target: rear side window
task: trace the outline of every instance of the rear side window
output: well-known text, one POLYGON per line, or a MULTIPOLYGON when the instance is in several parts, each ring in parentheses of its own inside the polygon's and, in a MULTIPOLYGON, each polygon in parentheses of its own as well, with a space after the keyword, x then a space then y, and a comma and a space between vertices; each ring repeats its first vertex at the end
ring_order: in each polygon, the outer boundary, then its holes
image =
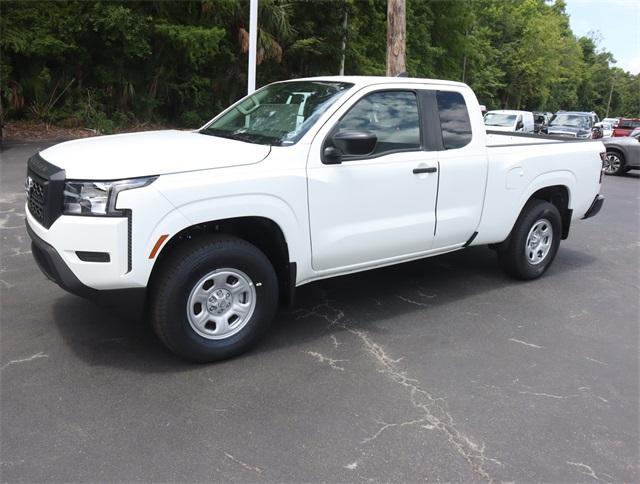
POLYGON ((471 140, 472 136, 470 120, 465 102, 463 97, 459 92, 437 91, 437 102, 442 132, 443 144, 445 149, 455 149, 465 147, 471 140))

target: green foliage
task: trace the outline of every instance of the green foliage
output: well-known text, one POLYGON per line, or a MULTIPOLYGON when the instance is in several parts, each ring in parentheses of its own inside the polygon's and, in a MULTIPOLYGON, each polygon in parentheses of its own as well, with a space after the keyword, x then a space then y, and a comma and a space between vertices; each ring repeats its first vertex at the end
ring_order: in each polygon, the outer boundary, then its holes
MULTIPOLYGON (((0 116, 73 124, 109 132, 130 124, 151 121, 197 127, 245 93, 249 10, 248 0, 155 1, 74 1, 0 1, 0 116)), ((610 115, 638 115, 640 108, 640 77, 616 68, 614 56, 599 49, 596 39, 576 37, 571 31, 563 0, 407 0, 407 69, 412 76, 461 80, 474 88, 480 100, 490 108, 509 107, 528 109, 593 109, 603 117, 610 99, 610 115)), ((258 44, 258 85, 293 77, 337 74, 344 58, 345 74, 384 75, 385 68, 387 0, 260 0, 258 44)))
POLYGON ((218 46, 225 33, 225 29, 213 27, 210 28, 197 26, 190 26, 169 24, 165 22, 161 22, 154 26, 155 32, 161 40, 165 42, 173 51, 171 57, 185 60, 192 69, 197 69, 214 58, 218 51, 218 46))

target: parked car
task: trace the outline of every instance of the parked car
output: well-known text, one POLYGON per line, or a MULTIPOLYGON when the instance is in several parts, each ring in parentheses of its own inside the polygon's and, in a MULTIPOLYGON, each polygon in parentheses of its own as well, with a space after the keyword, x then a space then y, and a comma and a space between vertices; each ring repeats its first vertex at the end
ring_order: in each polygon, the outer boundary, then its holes
POLYGON ((640 126, 640 118, 621 118, 617 126, 614 130, 613 135, 615 137, 620 137, 629 136, 634 129, 640 126))
POLYGON ((631 136, 623 137, 619 137, 603 140, 606 148, 606 159, 604 163, 604 170, 607 175, 621 175, 633 169, 640 169, 640 128, 636 128, 631 136))
POLYGON ((619 122, 619 118, 612 118, 606 117, 608 118, 605 118, 601 121, 604 122, 609 123, 613 128, 617 127, 617 126, 619 122))
MULTIPOLYGON (((598 137, 606 138, 611 137, 613 132, 613 128, 610 123, 609 123, 602 121, 603 122, 596 123, 593 128, 597 128, 600 130, 601 134, 602 135, 598 137)), ((597 138, 594 136, 592 136, 592 138, 597 138)))
POLYGON ((534 133, 534 121, 533 112, 513 110, 494 110, 486 113, 484 117, 485 126, 490 130, 495 131, 508 131, 530 133, 534 133))
POLYGON ((554 260, 561 239, 567 239, 571 223, 596 215, 605 200, 599 194, 605 148, 600 142, 551 143, 537 136, 519 133, 487 134, 476 96, 466 84, 450 81, 423 79, 337 76, 277 82, 264 87, 231 106, 197 131, 171 130, 97 137, 66 142, 46 149, 28 160, 26 221, 35 260, 46 276, 68 291, 91 298, 130 297, 143 303, 156 333, 167 346, 182 357, 197 361, 214 361, 244 352, 266 331, 280 303, 292 302, 294 288, 312 281, 441 254, 471 246, 490 244, 507 274, 526 280, 540 277, 554 260))
POLYGON ((533 112, 534 120, 534 133, 546 133, 547 127, 551 117, 548 116, 547 113, 541 112, 533 112))
POLYGON ((593 112, 578 112, 558 111, 551 120, 548 127, 547 132, 550 135, 564 136, 583 139, 591 138, 594 125, 599 122, 598 116, 593 112))

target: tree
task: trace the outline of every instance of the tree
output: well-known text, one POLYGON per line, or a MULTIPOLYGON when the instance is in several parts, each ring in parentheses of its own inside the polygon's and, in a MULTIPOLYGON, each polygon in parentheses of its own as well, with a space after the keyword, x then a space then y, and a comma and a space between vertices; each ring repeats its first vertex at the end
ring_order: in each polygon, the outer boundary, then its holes
MULTIPOLYGON (((468 83, 490 109, 518 107, 531 110, 582 109, 604 114, 610 99, 610 115, 637 117, 640 111, 640 77, 616 67, 613 56, 601 48, 594 36, 578 38, 571 31, 564 0, 301 0, 260 0, 258 85, 289 78, 337 74, 343 63, 346 75, 396 75, 406 70, 413 76, 458 80, 468 83)), ((247 0, 132 1, 4 1, 0 3, 0 118, 31 119, 109 130, 146 121, 190 127, 196 127, 245 94, 248 5, 247 0)))

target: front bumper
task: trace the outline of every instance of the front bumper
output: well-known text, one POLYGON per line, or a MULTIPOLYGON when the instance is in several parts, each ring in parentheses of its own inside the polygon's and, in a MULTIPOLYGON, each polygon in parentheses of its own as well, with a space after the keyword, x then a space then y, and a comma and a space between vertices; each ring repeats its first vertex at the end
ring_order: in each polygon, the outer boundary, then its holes
POLYGON ((99 290, 89 287, 81 282, 55 248, 38 236, 27 222, 26 226, 27 232, 32 241, 31 246, 32 253, 37 265, 47 278, 55 283, 68 292, 107 305, 116 305, 127 308, 127 314, 133 317, 141 317, 146 299, 146 288, 134 288, 103 290, 99 290))
POLYGON ((27 226, 30 231, 45 243, 54 248, 60 258, 82 284, 98 290, 120 289, 127 286, 131 287, 140 286, 127 280, 129 271, 128 220, 124 217, 90 217, 66 215, 60 216, 48 229, 38 222, 26 206, 25 209, 27 226), (108 255, 108 262, 97 262, 82 258, 82 253, 102 253, 108 255))
POLYGON ((583 220, 594 216, 598 214, 602 207, 605 199, 602 195, 598 194, 594 199, 591 205, 585 214, 584 213, 583 220))

